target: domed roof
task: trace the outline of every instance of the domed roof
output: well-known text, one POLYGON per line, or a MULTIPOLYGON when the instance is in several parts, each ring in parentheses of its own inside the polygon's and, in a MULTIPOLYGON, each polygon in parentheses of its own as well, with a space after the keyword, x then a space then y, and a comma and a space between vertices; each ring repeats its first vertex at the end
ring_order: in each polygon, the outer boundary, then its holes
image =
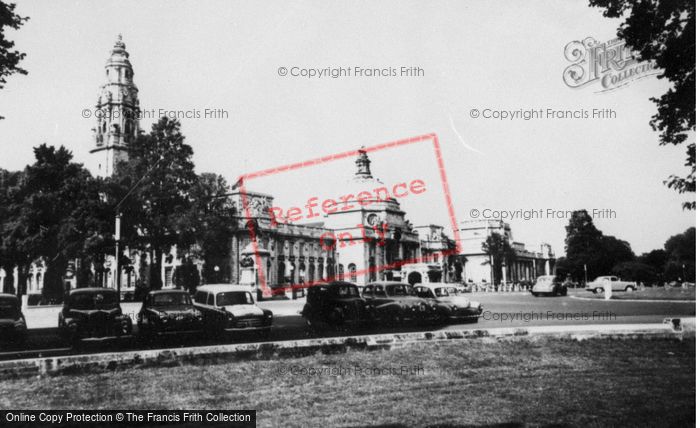
POLYGON ((352 194, 356 197, 350 200, 357 200, 358 195, 363 192, 369 193, 371 197, 362 199, 371 202, 364 205, 365 208, 376 209, 382 209, 390 205, 397 210, 399 204, 393 196, 389 194, 389 190, 384 182, 372 175, 370 167, 371 161, 368 156, 366 151, 363 147, 358 152, 358 157, 355 162, 357 169, 355 175, 347 181, 344 190, 348 194, 352 194))

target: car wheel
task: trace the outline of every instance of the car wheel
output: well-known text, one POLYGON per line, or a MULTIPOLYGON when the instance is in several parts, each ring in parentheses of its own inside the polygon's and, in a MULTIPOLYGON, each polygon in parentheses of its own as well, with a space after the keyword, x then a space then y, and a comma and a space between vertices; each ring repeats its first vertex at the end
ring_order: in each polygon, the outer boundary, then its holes
POLYGON ((626 292, 630 292, 634 291, 634 288, 631 286, 627 286, 625 289, 626 292))
POLYGON ((599 287, 594 290, 594 291, 595 294, 599 294, 604 292, 603 288, 599 287))

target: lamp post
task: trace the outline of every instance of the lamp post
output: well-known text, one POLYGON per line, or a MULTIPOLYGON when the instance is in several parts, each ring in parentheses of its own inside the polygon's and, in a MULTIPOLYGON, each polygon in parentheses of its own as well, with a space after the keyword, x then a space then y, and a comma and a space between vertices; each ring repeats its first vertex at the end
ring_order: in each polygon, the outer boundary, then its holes
POLYGON ((121 228, 121 214, 118 210, 115 216, 115 276, 115 283, 118 295, 121 302, 121 283, 120 260, 120 250, 121 228))

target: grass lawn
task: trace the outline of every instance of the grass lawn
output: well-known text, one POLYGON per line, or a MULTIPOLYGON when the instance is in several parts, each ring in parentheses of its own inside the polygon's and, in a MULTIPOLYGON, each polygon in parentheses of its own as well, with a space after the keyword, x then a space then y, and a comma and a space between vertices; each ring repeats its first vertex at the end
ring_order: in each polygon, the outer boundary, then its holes
MULTIPOLYGON (((696 296, 696 292, 695 287, 684 288, 678 287, 666 289, 660 287, 650 288, 648 287, 643 290, 638 290, 630 292, 613 292, 611 299, 636 300, 695 300, 696 296)), ((587 291, 585 294, 579 294, 588 297, 604 299, 604 293, 595 294, 587 291)))
POLYGON ((365 425, 424 426, 434 424, 453 426, 506 424, 506 426, 559 424, 567 426, 695 426, 695 339, 683 341, 648 339, 570 341, 541 338, 537 341, 460 341, 414 345, 389 351, 353 352, 269 361, 230 362, 216 365, 137 368, 114 372, 72 375, 48 378, 3 380, 0 389, 0 408, 68 409, 93 408, 144 409, 258 409, 258 426, 352 426, 365 425))

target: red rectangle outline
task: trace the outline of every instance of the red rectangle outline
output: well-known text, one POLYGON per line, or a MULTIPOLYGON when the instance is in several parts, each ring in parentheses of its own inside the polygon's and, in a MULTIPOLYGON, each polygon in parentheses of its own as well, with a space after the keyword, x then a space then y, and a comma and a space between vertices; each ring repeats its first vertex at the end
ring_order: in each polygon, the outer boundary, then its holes
MULTIPOLYGON (((245 213, 245 217, 255 255, 255 262, 258 269, 258 279, 264 296, 271 296, 271 288, 267 285, 256 238, 254 224, 250 221, 252 218, 248 204, 245 186, 247 180, 295 170, 346 158, 357 155, 358 149, 312 159, 306 161, 289 164, 241 175, 237 181, 245 213)), ((362 149, 368 153, 426 141, 432 141, 435 153, 450 223, 454 234, 455 248, 440 252, 443 256, 447 256, 461 253, 461 243, 459 237, 459 230, 456 219, 452 200, 447 179, 441 150, 438 138, 435 133, 418 136, 375 145, 362 149)), ((358 275, 364 275, 368 273, 377 272, 400 267, 404 265, 418 263, 426 263, 430 261, 427 255, 413 259, 400 261, 354 272, 358 275)), ((303 284, 280 287, 286 290, 305 288, 328 282, 328 278, 303 284)), ((334 280, 344 280, 350 273, 345 271, 340 279, 335 272, 334 280)))

